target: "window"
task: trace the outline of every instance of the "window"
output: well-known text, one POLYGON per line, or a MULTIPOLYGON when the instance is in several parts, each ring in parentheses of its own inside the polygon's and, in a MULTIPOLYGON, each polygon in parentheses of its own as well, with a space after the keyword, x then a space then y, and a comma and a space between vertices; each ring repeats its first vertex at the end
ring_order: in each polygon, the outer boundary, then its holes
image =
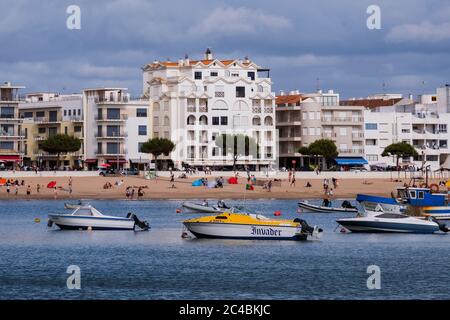
POLYGON ((202 78, 202 72, 195 72, 194 75, 194 79, 197 80, 201 80, 202 78))
POLYGON ((217 77, 218 76, 218 72, 213 72, 213 70, 210 74, 211 77, 217 77))
POLYGON ((142 152, 141 149, 142 151, 142 147, 144 143, 143 142, 139 142, 138 145, 138 152, 142 152))
POLYGON ((136 117, 147 117, 147 109, 145 108, 137 108, 136 111, 136 117))
POLYGON ((143 135, 147 135, 147 126, 145 125, 139 125, 138 128, 138 135, 143 136, 143 135))
POLYGON ((439 124, 439 129, 438 129, 440 133, 447 133, 447 124, 439 124))
POLYGON ((74 126, 74 132, 81 132, 82 131, 82 127, 80 126, 74 126))
POLYGON ((369 146, 376 146, 377 144, 377 140, 375 139, 366 139, 366 145, 369 146))
MULTIPOLYGON (((107 119, 120 119, 120 109, 116 108, 108 108, 107 111, 107 119)), ((70 109, 69 111, 69 116, 70 114, 70 109)))
POLYGON ((228 125, 228 117, 226 116, 222 116, 221 119, 221 125, 228 125))
POLYGON ((215 97, 224 97, 224 93, 225 89, 223 85, 216 85, 215 88, 215 97))
POLYGON ((344 127, 342 128, 343 127, 339 128, 339 134, 342 136, 346 136, 347 134, 347 128, 344 127))
POLYGON ((64 116, 67 116, 67 110, 64 110, 63 113, 64 116))
POLYGON ((120 127, 116 125, 110 126, 112 125, 108 125, 107 128, 107 132, 106 136, 109 137, 116 137, 120 136, 120 127))
POLYGON ((249 78, 253 81, 255 80, 255 72, 253 71, 249 71, 247 74, 249 78))
POLYGON ((68 135, 68 128, 66 125, 64 131, 65 131, 65 135, 68 135))
POLYGON ((402 131, 402 133, 410 133, 410 129, 407 129, 403 128, 402 131))
MULTIPOLYGON (((45 112, 43 111, 37 111, 36 113, 36 117, 38 118, 42 118, 45 117, 45 112)), ((2 113, 3 115, 3 111, 2 109, 2 113)))
POLYGON ((245 87, 239 86, 237 86, 236 89, 236 97, 240 98, 244 98, 245 96, 245 87))
POLYGON ((212 124, 215 125, 219 125, 220 123, 220 118, 218 117, 212 117, 212 124))
POLYGON ((154 116, 153 121, 153 125, 159 126, 159 117, 158 116, 154 116))
POLYGON ((24 112, 23 117, 26 118, 32 118, 33 116, 33 112, 24 112))
POLYGON ((418 199, 424 199, 424 191, 418 191, 418 199))
POLYGON ((0 141, 0 149, 9 150, 13 150, 14 148, 14 142, 12 141, 0 141))
POLYGON ((81 109, 78 109, 78 116, 82 115, 81 114, 81 109))
POLYGON ((365 129, 368 130, 377 130, 378 127, 376 123, 366 123, 365 125, 365 129))
POLYGON ((118 154, 119 152, 119 145, 118 143, 114 143, 108 142, 107 145, 107 154, 118 154))
POLYGON ((367 160, 370 161, 378 161, 378 155, 377 155, 370 154, 366 155, 367 160))
POLYGON ((303 131, 303 135, 306 136, 308 135, 308 128, 305 128, 304 126, 303 131))
POLYGON ((71 114, 71 110, 68 110, 68 116, 69 116, 73 115, 71 114))
POLYGON ((311 111, 307 114, 309 114, 309 120, 314 120, 315 114, 313 111, 311 111))
POLYGON ((14 107, 1 107, 0 112, 0 117, 3 118, 14 118, 14 107))
POLYGON ((309 135, 313 136, 314 134, 315 136, 315 128, 311 128, 313 127, 309 128, 309 135))
POLYGON ((426 158, 427 161, 438 161, 438 155, 427 155, 426 158))
POLYGON ((308 113, 306 112, 302 112, 302 118, 303 120, 307 120, 308 116, 308 113))

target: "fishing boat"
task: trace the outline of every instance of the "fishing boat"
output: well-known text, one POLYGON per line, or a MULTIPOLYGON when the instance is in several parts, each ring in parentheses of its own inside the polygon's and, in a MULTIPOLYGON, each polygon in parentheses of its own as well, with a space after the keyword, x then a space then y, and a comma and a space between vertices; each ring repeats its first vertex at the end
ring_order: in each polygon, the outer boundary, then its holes
POLYGON ((345 206, 339 207, 333 207, 320 205, 316 205, 312 204, 307 201, 302 201, 298 203, 299 207, 304 210, 314 212, 318 212, 331 213, 335 212, 340 213, 354 213, 359 212, 357 208, 352 206, 348 206, 349 202, 344 200, 343 205, 345 204, 345 206))
POLYGON ((212 206, 201 204, 190 202, 182 202, 182 207, 196 212, 205 213, 222 213, 231 209, 229 208, 220 208, 217 206, 212 206))
POLYGON ((316 226, 314 227, 309 226, 304 220, 300 219, 289 220, 271 219, 259 214, 231 213, 227 212, 213 216, 207 216, 183 221, 184 226, 195 236, 199 238, 234 239, 259 240, 305 240, 310 236, 318 237, 323 231, 316 226))
POLYGON ((440 223, 435 219, 431 217, 427 219, 416 217, 414 217, 399 213, 387 213, 379 209, 381 211, 367 211, 363 213, 359 213, 356 217, 339 219, 336 222, 352 232, 377 233, 413 233, 430 234, 439 231, 448 232, 449 230, 444 224, 440 223))
POLYGON ((114 216, 104 215, 96 209, 90 205, 82 206, 77 208, 70 214, 49 214, 48 226, 50 227, 54 224, 64 230, 135 230, 136 226, 143 230, 147 230, 150 228, 148 222, 139 220, 133 213, 128 213, 126 218, 114 216))

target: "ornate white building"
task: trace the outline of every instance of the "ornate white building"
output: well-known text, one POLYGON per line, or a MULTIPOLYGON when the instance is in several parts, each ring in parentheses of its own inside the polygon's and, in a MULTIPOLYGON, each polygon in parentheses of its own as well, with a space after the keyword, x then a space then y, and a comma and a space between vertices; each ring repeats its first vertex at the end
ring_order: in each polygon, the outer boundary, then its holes
POLYGON ((215 143, 216 137, 223 133, 234 134, 241 133, 254 138, 259 146, 259 152, 238 158, 237 164, 246 165, 257 170, 264 166, 275 166, 277 151, 275 124, 275 96, 271 89, 272 82, 269 76, 269 70, 262 68, 248 59, 224 60, 215 59, 208 48, 203 60, 190 60, 187 56, 177 62, 165 61, 166 62, 155 61, 143 67, 143 83, 144 95, 150 98, 150 102, 153 122, 153 135, 170 139, 176 143, 176 150, 169 156, 174 162, 175 167, 180 168, 184 165, 199 166, 231 166, 234 158, 230 155, 223 157, 215 143))

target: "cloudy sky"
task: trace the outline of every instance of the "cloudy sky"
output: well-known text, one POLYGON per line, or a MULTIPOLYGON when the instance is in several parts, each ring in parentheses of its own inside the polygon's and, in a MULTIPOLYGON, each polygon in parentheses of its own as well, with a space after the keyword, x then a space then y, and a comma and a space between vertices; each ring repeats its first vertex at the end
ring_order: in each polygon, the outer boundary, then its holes
POLYGON ((342 97, 360 97, 384 91, 395 93, 410 93, 433 92, 436 87, 450 82, 450 2, 446 0, 332 0, 299 1, 239 0, 234 1, 196 0, 70 0, 0 0, 0 81, 10 81, 27 86, 27 91, 39 91, 76 92, 83 88, 99 86, 115 86, 128 87, 136 96, 142 92, 141 66, 156 59, 176 61, 187 53, 192 59, 201 57, 206 47, 211 47, 216 58, 242 58, 247 55, 259 65, 270 68, 275 90, 299 90, 303 92, 314 91, 318 84, 323 89, 333 89, 341 93, 342 97), (81 30, 66 29, 67 6, 77 4, 81 9, 81 30), (368 5, 377 4, 381 10, 381 30, 369 30, 366 25, 368 5))

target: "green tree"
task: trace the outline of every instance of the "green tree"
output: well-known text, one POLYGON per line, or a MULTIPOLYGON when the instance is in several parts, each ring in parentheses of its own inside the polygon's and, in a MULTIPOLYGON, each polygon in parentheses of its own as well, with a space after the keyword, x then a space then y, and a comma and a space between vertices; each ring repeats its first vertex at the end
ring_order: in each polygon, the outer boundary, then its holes
POLYGON ((307 148, 304 146, 298 149, 298 152, 304 155, 317 157, 321 156, 328 161, 337 157, 339 153, 338 154, 337 148, 335 144, 332 140, 326 139, 319 139, 310 144, 307 148))
POLYGON ((156 173, 158 165, 157 161, 159 156, 163 154, 167 156, 174 150, 175 146, 175 145, 171 140, 157 137, 155 138, 150 139, 141 146, 141 152, 154 155, 155 161, 155 173, 156 173))
POLYGON ((78 138, 64 134, 55 134, 57 135, 50 136, 39 145, 39 148, 46 152, 57 155, 57 167, 59 167, 59 161, 60 155, 70 152, 75 152, 80 150, 81 146, 81 142, 78 138))
POLYGON ((418 154, 414 147, 409 144, 405 142, 398 142, 400 143, 395 143, 391 144, 386 147, 385 148, 382 154, 382 157, 391 156, 395 156, 396 158, 396 167, 399 172, 399 162, 400 158, 412 157, 416 157, 419 155, 418 154))
POLYGON ((222 151, 222 155, 229 154, 233 155, 233 170, 237 169, 236 168, 236 163, 239 157, 244 156, 255 155, 255 156, 259 155, 259 146, 256 141, 252 138, 248 136, 241 134, 222 134, 216 137, 215 143, 218 148, 222 151))

